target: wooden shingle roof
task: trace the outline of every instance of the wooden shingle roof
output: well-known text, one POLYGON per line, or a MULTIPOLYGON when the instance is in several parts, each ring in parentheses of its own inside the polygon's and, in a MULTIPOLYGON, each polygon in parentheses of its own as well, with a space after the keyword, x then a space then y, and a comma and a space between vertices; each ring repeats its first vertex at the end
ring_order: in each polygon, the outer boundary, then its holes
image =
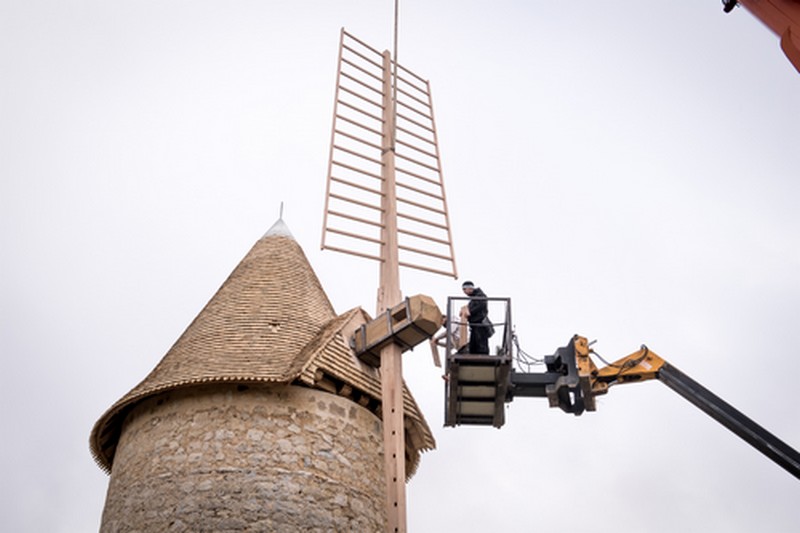
MULTIPOLYGON (((350 397, 362 405, 380 413, 380 377, 378 371, 361 363, 352 352, 346 340, 354 329, 370 319, 359 307, 338 317, 302 250, 280 219, 250 250, 211 299, 147 377, 106 411, 96 423, 90 437, 90 448, 97 463, 106 471, 110 471, 125 416, 134 405, 152 395, 174 389, 217 382, 240 383, 295 383, 350 397)), ((417 468, 420 452, 435 448, 432 433, 409 391, 405 387, 407 472, 411 475, 417 468)))

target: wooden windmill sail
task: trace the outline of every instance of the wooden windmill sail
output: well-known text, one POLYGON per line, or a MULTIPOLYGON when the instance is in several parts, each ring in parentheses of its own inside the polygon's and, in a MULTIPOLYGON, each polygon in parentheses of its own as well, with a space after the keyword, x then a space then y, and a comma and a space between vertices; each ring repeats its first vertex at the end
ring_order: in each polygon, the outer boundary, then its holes
MULTIPOLYGON (((398 272, 401 266, 449 276, 457 276, 429 83, 393 60, 389 51, 380 52, 341 29, 335 100, 321 247, 378 261, 380 265, 380 285, 378 293, 377 314, 386 312, 402 301, 398 272)), ((392 342, 380 351, 385 474, 386 479, 387 531, 406 532, 406 518, 404 442, 404 418, 402 388, 402 348, 392 342)))
POLYGON ((429 82, 400 65, 393 64, 388 51, 381 53, 342 29, 341 36, 321 247, 384 262, 387 248, 387 225, 394 209, 399 266, 457 277, 450 226, 429 82))

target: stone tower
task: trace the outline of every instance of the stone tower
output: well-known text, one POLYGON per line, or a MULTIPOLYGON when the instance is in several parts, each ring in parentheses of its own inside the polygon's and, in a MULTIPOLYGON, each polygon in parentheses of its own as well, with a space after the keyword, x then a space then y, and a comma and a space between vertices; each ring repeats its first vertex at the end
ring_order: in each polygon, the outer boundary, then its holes
MULTIPOLYGON (((253 247, 150 374, 102 415, 91 432, 90 447, 96 462, 111 474, 100 532, 382 531, 385 520, 379 371, 355 358, 348 341, 353 331, 371 318, 359 307, 337 316, 299 245, 280 219, 253 247)), ((415 471, 422 452, 435 447, 430 429, 409 392, 405 388, 406 464, 409 475, 415 471)))

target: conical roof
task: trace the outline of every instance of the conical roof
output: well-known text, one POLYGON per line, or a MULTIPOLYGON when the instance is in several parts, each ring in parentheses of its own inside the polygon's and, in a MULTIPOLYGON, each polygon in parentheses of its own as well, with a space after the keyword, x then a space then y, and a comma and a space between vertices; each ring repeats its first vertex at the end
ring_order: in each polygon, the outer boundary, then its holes
MULTIPOLYGON (((146 378, 110 408, 95 424, 90 439, 91 450, 100 467, 110 471, 125 416, 134 405, 149 396, 172 389, 214 382, 294 382, 325 389, 323 380, 332 380, 354 387, 373 402, 380 400, 380 378, 376 371, 357 360, 350 349, 343 331, 365 322, 370 318, 359 309, 337 316, 302 250, 280 219, 251 249, 185 331, 146 378)), ((420 451, 435 447, 431 432, 406 389, 406 408, 414 429, 409 438, 417 444, 408 449, 410 473, 416 468, 420 451)))
POLYGON ((256 379, 270 381, 285 381, 298 353, 336 314, 301 248, 291 235, 283 222, 279 220, 250 250, 207 304, 147 378, 129 394, 135 395, 156 388, 206 380, 256 379))

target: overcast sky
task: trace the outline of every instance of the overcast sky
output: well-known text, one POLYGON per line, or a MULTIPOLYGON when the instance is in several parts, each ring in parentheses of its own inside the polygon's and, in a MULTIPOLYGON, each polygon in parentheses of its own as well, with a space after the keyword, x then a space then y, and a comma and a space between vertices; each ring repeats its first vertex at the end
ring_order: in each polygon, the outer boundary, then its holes
MULTIPOLYGON (((469 278, 491 296, 510 296, 520 345, 530 354, 551 354, 576 332, 598 341, 595 347, 607 360, 633 352, 643 343, 796 448, 800 447, 796 342, 800 320, 800 75, 782 55, 777 38, 742 8, 724 15, 719 1, 401 1, 399 62, 431 82, 461 280, 403 272, 405 294, 428 293, 442 304, 469 278)), ((359 305, 374 313, 377 264, 319 249, 338 42, 341 26, 380 50, 392 47, 392 1, 0 1, 0 352, 3 364, 0 392, 0 527, 3 531, 83 533, 98 528, 109 478, 92 462, 87 441, 93 422, 152 369, 259 237, 276 221, 283 201, 285 221, 304 250, 338 313, 359 305)), ((659 382, 614 388, 594 412, 575 417, 550 408, 543 399, 517 399, 508 406, 506 427, 443 429, 443 381, 426 348, 405 355, 405 376, 439 441, 408 486, 410 531, 787 532, 800 530, 800 482, 659 382)))

